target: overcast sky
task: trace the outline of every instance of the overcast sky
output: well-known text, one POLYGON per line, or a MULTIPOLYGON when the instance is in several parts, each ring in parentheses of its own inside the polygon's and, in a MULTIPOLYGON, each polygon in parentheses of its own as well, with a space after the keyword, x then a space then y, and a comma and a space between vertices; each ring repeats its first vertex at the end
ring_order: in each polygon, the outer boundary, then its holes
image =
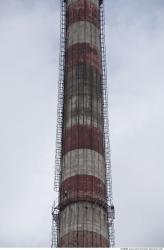
MULTIPOLYGON (((0 0, 0 153, 0 247, 49 247, 51 243, 51 207, 55 194, 53 190, 53 178, 55 151, 58 68, 59 40, 59 0, 0 0)), ((164 101, 163 97, 164 83, 164 0, 106 0, 106 43, 108 67, 108 78, 111 151, 112 156, 113 192, 116 211, 115 232, 117 246, 164 246, 164 163, 163 157, 164 141, 164 101)))

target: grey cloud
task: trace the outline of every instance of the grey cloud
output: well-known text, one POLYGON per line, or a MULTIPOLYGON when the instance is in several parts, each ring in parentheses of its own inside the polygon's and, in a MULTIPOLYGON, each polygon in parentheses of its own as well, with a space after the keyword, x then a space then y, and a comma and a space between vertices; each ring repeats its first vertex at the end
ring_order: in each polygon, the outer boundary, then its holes
POLYGON ((106 25, 108 60, 109 60, 108 75, 110 98, 111 143, 112 157, 113 181, 113 187, 116 210, 116 241, 119 246, 164 246, 163 238, 161 233, 164 229, 161 223, 163 219, 162 211, 164 206, 163 197, 164 186, 162 181, 164 172, 163 169, 163 140, 164 134, 162 129, 164 124, 163 105, 163 70, 164 60, 163 45, 164 37, 163 28, 164 20, 163 16, 164 6, 163 2, 159 1, 123 1, 119 0, 116 4, 112 1, 106 4, 110 10, 110 15, 106 15, 106 25))
POLYGON ((1 169, 1 179, 0 183, 1 195, 1 207, 0 246, 50 246, 51 236, 51 205, 54 197, 53 188, 53 180, 55 144, 56 112, 56 93, 58 77, 58 58, 59 40, 55 38, 59 36, 59 5, 56 4, 56 8, 50 9, 51 0, 45 3, 36 2, 27 12, 26 5, 17 0, 12 8, 13 1, 8 1, 5 6, 6 10, 10 9, 10 15, 3 16, 0 26, 0 35, 1 39, 0 54, 0 79, 1 85, 0 100, 0 104, 1 121, 0 125, 1 137, 0 145, 1 151, 0 163, 1 169))
MULTIPOLYGON (((0 246, 23 247, 49 247, 51 242, 51 204, 56 195, 53 191, 53 179, 55 151, 56 118, 59 40, 59 1, 49 0, 45 1, 41 0, 6 0, 0 2, 0 84, 1 88, 0 97, 0 112, 1 116, 0 129, 0 195, 1 199, 0 214, 0 246)), ((163 233, 164 229, 163 222, 163 212, 164 208, 163 195, 164 186, 163 181, 164 172, 163 167, 163 123, 164 119, 163 110, 163 76, 164 54, 163 50, 164 38, 163 28, 164 24, 164 19, 163 15, 164 5, 163 1, 153 0, 134 1, 130 0, 105 1, 106 9, 106 40, 108 71, 109 104, 113 183, 113 193, 116 210, 116 219, 115 226, 117 246, 164 246, 163 233)))

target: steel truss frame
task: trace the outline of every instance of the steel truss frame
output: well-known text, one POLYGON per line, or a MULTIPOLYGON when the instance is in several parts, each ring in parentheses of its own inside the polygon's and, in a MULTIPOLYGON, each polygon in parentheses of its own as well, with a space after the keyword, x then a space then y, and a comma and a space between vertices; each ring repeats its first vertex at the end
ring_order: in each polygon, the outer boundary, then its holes
MULTIPOLYGON (((57 113, 57 118, 56 139, 56 148, 55 163, 54 184, 54 191, 56 191, 58 196, 57 201, 58 204, 59 194, 59 187, 61 174, 62 154, 62 140, 63 120, 63 115, 64 95, 64 77, 65 57, 65 46, 66 26, 66 5, 65 0, 60 0, 60 44, 59 65, 59 73, 58 92, 57 113)), ((59 240, 58 238, 59 234, 59 211, 54 202, 52 209, 52 242, 51 247, 54 248, 58 246, 59 240)))
POLYGON ((100 30, 101 30, 100 34, 101 44, 101 49, 102 69, 102 79, 101 83, 102 87, 102 94, 103 114, 104 135, 104 146, 105 154, 106 174, 106 180, 107 186, 106 184, 107 192, 107 197, 108 213, 108 217, 109 237, 110 247, 114 247, 115 245, 114 225, 115 213, 113 204, 112 183, 111 162, 110 146, 109 131, 109 126, 108 105, 108 94, 107 79, 106 58, 105 36, 105 28, 104 7, 104 3, 103 0, 100 6, 100 30))

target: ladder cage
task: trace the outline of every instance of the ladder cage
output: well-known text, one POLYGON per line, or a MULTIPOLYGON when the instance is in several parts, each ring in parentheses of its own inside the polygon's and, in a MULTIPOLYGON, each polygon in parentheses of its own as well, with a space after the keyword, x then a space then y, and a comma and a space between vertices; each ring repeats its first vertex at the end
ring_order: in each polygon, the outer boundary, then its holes
POLYGON ((54 248, 58 247, 59 239, 59 212, 58 207, 55 206, 55 202, 52 208, 52 242, 51 247, 54 248))
POLYGON ((114 247, 115 245, 114 224, 115 213, 113 204, 112 185, 112 181, 111 160, 110 147, 109 130, 109 126, 108 105, 108 94, 107 79, 106 58, 105 36, 105 15, 104 0, 100 5, 100 30, 101 50, 102 78, 102 83, 101 81, 102 89, 102 106, 103 116, 104 136, 104 144, 106 171, 106 183, 107 195, 108 215, 108 223, 109 237, 110 247, 114 247))
POLYGON ((65 57, 65 36, 66 30, 65 26, 66 20, 66 12, 65 8, 66 8, 64 0, 60 0, 60 45, 59 64, 59 75, 58 90, 58 94, 57 113, 57 118, 56 137, 56 147, 55 166, 55 172, 54 185, 54 189, 57 193, 59 191, 59 187, 61 172, 61 168, 62 148, 62 139, 63 119, 63 115, 64 95, 64 77, 65 57))
MULTIPOLYGON (((62 140, 63 120, 63 116, 64 94, 64 78, 65 56, 65 47, 66 25, 66 4, 64 0, 60 0, 60 42, 59 63, 59 72, 58 91, 57 112, 57 117, 56 138, 56 148, 55 161, 54 182, 54 189, 57 193, 57 202, 58 204, 59 194, 59 187, 61 175, 62 153, 62 140)), ((52 209, 52 240, 51 247, 54 248, 58 247, 59 243, 59 211, 57 207, 56 207, 54 202, 52 209)))

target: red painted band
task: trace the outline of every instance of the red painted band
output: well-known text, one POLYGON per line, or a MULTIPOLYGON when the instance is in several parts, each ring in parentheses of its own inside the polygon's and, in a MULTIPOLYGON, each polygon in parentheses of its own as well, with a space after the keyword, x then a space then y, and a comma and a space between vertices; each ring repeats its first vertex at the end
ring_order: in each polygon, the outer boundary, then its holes
POLYGON ((68 26, 72 24, 73 23, 80 21, 86 21, 90 22, 96 26, 98 29, 100 26, 100 17, 99 10, 95 4, 91 3, 90 3, 86 0, 84 1, 79 3, 79 1, 75 2, 75 3, 68 6, 67 11, 67 24, 68 26))
POLYGON ((103 206, 105 206, 106 202, 106 187, 104 183, 98 178, 94 176, 88 175, 76 175, 68 178, 61 183, 60 192, 60 207, 62 208, 73 202, 81 201, 83 200, 87 201, 92 202, 96 201, 103 206))
POLYGON ((108 239, 107 239, 101 235, 97 233, 88 231, 83 230, 85 231, 72 231, 69 233, 65 235, 59 239, 59 247, 96 247, 109 247, 109 243, 108 239))
POLYGON ((69 47, 66 52, 66 64, 68 67, 69 68, 75 65, 83 63, 85 64, 89 64, 90 66, 94 66, 100 73, 101 67, 101 58, 99 53, 97 49, 92 47, 91 46, 90 44, 86 43, 78 43, 69 47))
POLYGON ((75 149, 84 148, 94 150, 99 153, 103 155, 104 154, 103 147, 103 140, 102 131, 98 128, 88 125, 83 125, 77 124, 66 130, 64 137, 64 141, 63 152, 65 154, 70 151, 75 149))

